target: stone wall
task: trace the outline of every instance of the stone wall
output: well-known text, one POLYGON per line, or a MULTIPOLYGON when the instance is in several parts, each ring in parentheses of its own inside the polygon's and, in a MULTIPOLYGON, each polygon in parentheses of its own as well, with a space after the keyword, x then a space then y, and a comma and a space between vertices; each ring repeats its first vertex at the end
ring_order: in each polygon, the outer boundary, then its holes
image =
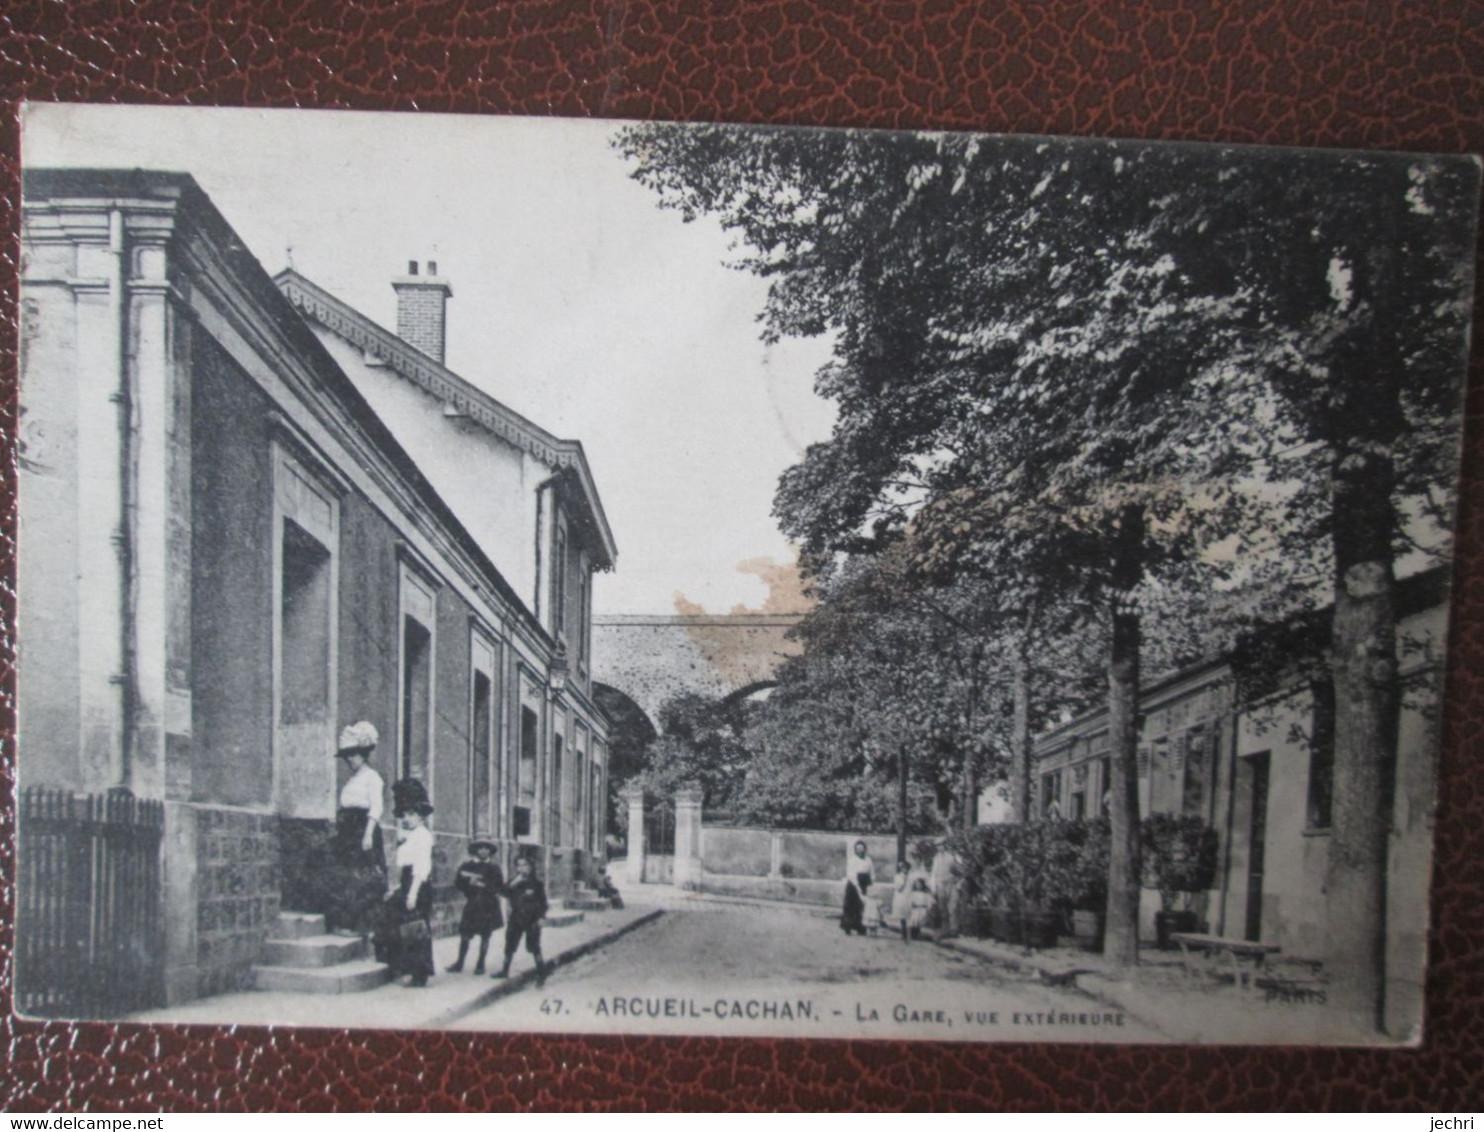
POLYGON ((896 836, 819 831, 788 831, 702 826, 700 890, 720 894, 834 906, 841 900, 848 852, 856 840, 864 840, 874 865, 874 880, 879 884, 888 882, 895 872, 896 836))
POLYGON ((277 922, 280 909, 280 848, 278 815, 197 807, 196 839, 197 881, 197 934, 198 994, 207 995, 247 989, 264 940, 277 922))

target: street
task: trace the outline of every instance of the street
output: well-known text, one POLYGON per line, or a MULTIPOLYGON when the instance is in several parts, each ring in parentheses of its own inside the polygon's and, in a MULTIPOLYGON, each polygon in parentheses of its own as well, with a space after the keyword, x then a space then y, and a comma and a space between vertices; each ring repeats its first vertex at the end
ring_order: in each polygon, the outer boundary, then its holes
MULTIPOLYGON (((551 974, 544 988, 530 987, 463 1018, 453 1028, 464 1030, 530 1030, 834 1037, 929 1038, 960 1040, 1158 1041, 1158 1032, 1075 989, 1048 986, 982 960, 923 941, 906 943, 897 937, 844 936, 835 913, 822 908, 695 899, 677 903, 662 918, 551 974)), ((530 966, 530 957, 522 952, 513 965, 517 972, 530 966)))

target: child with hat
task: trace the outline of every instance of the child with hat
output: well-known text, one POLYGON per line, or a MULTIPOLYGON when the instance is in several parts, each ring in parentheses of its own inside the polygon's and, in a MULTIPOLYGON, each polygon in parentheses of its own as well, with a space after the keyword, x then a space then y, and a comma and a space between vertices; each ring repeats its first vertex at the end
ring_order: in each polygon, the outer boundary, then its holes
POLYGON ((491 933, 504 924, 500 901, 505 885, 502 871, 493 858, 496 851, 496 844, 486 839, 474 839, 469 845, 470 857, 459 868, 455 877, 455 886, 467 897, 460 924, 460 946, 457 960, 446 970, 457 973, 462 971, 471 940, 477 936, 480 942, 477 960, 473 970, 476 975, 484 974, 491 933))

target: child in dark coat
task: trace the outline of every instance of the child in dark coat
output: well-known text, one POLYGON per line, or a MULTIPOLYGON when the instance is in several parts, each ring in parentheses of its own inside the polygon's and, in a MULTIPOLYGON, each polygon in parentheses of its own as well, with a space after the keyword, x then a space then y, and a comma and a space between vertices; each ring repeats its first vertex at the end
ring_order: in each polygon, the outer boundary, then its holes
POLYGON ((500 902, 505 886, 502 870, 493 859, 496 847, 492 842, 480 839, 470 843, 470 858, 461 865, 455 876, 455 885, 467 899, 460 923, 460 946, 457 960, 446 969, 456 973, 462 971, 471 940, 477 936, 481 942, 473 974, 484 974, 491 933, 504 924, 500 902))
POLYGON ((515 862, 515 877, 506 889, 506 895, 509 902, 509 919, 506 928, 503 969, 493 977, 508 978, 513 957, 523 937, 536 965, 538 985, 544 985, 546 970, 541 950, 541 928, 549 907, 544 885, 535 877, 533 863, 529 858, 522 857, 515 862))

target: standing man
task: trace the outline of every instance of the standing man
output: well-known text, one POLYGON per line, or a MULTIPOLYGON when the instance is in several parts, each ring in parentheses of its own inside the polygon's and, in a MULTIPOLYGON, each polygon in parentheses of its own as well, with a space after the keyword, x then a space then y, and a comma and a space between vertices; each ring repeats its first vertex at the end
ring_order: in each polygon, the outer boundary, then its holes
POLYGON ((514 878, 505 892, 509 905, 509 916, 506 928, 503 968, 493 978, 508 978, 513 957, 523 937, 536 965, 538 986, 544 986, 547 970, 541 953, 541 930, 549 906, 544 884, 534 876, 534 867, 530 858, 522 857, 515 862, 514 878))

